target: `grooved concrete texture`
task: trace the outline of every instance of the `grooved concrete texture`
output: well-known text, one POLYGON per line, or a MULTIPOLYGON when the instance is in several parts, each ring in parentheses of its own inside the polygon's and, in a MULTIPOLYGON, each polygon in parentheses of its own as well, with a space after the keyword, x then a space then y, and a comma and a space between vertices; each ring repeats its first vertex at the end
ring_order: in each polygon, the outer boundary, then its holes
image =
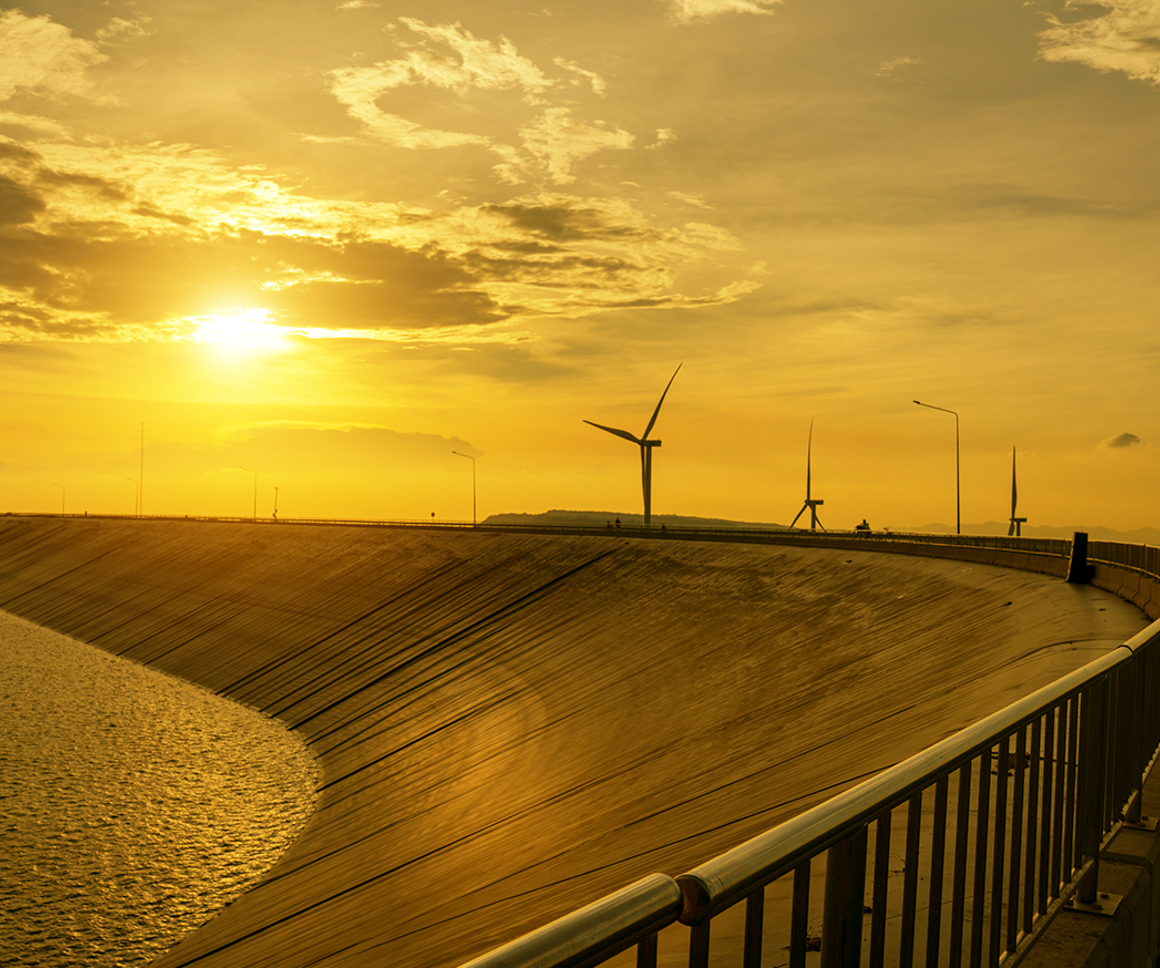
POLYGON ((317 814, 266 880, 155 964, 162 966, 455 965, 654 870, 676 874, 932 743, 1119 644, 1146 624, 1140 611, 1100 590, 985 564, 829 549, 597 537, 197 522, 0 518, 0 608, 199 683, 282 719, 306 739, 325 771, 317 814))

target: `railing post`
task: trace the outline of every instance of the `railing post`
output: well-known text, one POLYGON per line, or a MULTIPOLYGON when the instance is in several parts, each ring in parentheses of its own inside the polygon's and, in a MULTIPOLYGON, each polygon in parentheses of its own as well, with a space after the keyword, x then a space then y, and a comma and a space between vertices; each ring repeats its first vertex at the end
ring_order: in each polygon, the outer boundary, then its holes
POLYGON ((765 894, 764 889, 758 889, 747 897, 746 911, 745 932, 743 955, 743 968, 761 968, 764 926, 764 914, 765 894))
POLYGON ((1066 579, 1067 583, 1084 584, 1090 583, 1094 569, 1087 562, 1088 544, 1088 534, 1084 532, 1075 532, 1072 543, 1068 571, 1066 579))
POLYGON ((637 944, 636 968, 656 968, 657 964, 658 944, 658 935, 654 932, 637 944))
POLYGON ((1108 679, 1104 677, 1093 683, 1084 691, 1080 714, 1080 771, 1076 822, 1081 866, 1090 862, 1090 866, 1078 885, 1077 900, 1083 904, 1094 904, 1098 898, 1099 856, 1103 830, 1105 775, 1107 763, 1107 709, 1108 679))
POLYGON ((706 919, 700 923, 691 926, 688 968, 708 968, 711 923, 711 919, 706 919))
POLYGON ((829 850, 827 854, 827 864, 821 954, 821 965, 825 968, 858 968, 860 962, 868 835, 867 826, 862 826, 859 830, 829 850))
POLYGON ((1131 798, 1125 817, 1126 822, 1137 824, 1142 820, 1143 772, 1151 756, 1147 748, 1148 719, 1144 672, 1145 655, 1134 654, 1129 662, 1126 672, 1129 684, 1128 696, 1124 697, 1128 727, 1131 731, 1128 785, 1131 798))

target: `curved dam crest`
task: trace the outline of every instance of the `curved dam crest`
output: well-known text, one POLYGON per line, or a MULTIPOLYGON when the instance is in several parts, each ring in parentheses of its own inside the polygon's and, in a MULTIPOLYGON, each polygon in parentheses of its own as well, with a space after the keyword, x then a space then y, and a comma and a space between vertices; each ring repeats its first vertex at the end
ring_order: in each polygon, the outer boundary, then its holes
POLYGON ((198 683, 287 722, 306 742, 324 771, 317 810, 300 837, 261 883, 155 963, 160 966, 454 965, 654 870, 678 873, 934 742, 1119 644, 1147 624, 1142 612, 1106 593, 1039 575, 962 562, 828 549, 598 537, 197 522, 0 519, 0 608, 198 683))

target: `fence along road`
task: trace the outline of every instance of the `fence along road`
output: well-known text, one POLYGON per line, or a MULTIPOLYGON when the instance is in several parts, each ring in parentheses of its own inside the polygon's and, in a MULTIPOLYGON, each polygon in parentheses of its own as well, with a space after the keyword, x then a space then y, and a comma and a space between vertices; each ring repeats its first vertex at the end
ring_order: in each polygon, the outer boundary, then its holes
MULTIPOLYGON (((709 966, 715 917, 733 913, 730 942, 741 950, 727 962, 752 968, 773 962, 803 968, 812 949, 826 966, 1020 965, 1063 908, 1111 919, 1123 899, 1100 885, 1100 855, 1125 828, 1156 832, 1156 821, 1143 816, 1143 790, 1160 743, 1160 620, 1119 648, 840 795, 675 878, 654 874, 471 963, 467 968, 571 968, 601 964, 633 946, 637 968, 658 965, 659 932, 679 921, 689 926, 686 954, 671 947, 662 963, 709 966), (784 939, 785 960, 772 961, 770 948, 784 939), (783 921, 771 932, 765 922, 771 908, 783 921), (766 894, 781 883, 780 903, 768 904, 766 894), (818 892, 816 872, 824 870, 824 888, 818 892), (901 842, 901 871, 892 867, 901 842)), ((1012 548, 999 539, 936 540, 938 550, 907 548, 911 554, 997 552, 997 561, 1027 553, 1036 571, 1061 571, 1070 583, 1096 581, 1156 616, 1160 608, 1160 548, 1088 541, 1079 533, 1066 551, 1053 542, 1012 548)), ((1092 963, 1151 966, 1158 952, 1149 896, 1131 916, 1114 952, 1097 952, 1092 963)), ((886 542, 919 544, 914 536, 897 536, 886 542)))
MULTIPOLYGON (((515 529, 409 528, 12 517, 0 520, 0 603, 13 612, 201 683, 282 718, 304 735, 326 771, 319 809, 303 837, 263 883, 164 958, 161 965, 450 965, 652 870, 688 870, 858 780, 910 755, 1004 703, 1003 690, 1045 683, 1114 647, 1115 608, 1097 609, 1093 591, 1023 572, 857 552, 861 549, 942 552, 911 537, 835 536, 828 548, 761 547, 749 536, 704 533, 640 542, 627 534, 523 533, 515 529), (810 679, 802 671, 821 665, 827 674, 810 679)), ((1048 575, 1067 568, 1065 556, 1021 545, 943 549, 962 555, 1020 555, 1048 575)), ((720 952, 730 913, 713 918, 714 950, 720 952)))

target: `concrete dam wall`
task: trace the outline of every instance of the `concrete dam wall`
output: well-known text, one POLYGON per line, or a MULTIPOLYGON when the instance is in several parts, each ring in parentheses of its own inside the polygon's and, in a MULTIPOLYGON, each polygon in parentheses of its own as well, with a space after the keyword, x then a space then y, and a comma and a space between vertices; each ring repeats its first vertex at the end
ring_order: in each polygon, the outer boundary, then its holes
POLYGON ((264 881, 155 963, 159 966, 431 966, 456 964, 652 871, 680 872, 903 758, 1119 644, 1147 623, 1140 611, 1102 591, 1049 577, 977 564, 843 550, 624 538, 205 522, 0 518, 0 608, 194 682, 279 718, 303 737, 323 768, 317 811, 301 836, 264 881))

